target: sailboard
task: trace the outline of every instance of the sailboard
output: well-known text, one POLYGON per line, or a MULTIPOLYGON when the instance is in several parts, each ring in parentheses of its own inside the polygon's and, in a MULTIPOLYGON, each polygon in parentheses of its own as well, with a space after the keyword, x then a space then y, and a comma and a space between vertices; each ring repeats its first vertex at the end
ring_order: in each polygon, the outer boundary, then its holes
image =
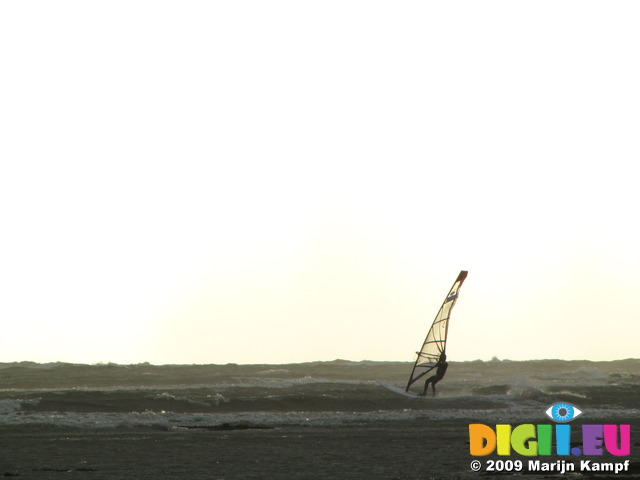
POLYGON ((422 396, 412 392, 410 392, 402 388, 397 386, 380 380, 376 380, 378 384, 387 389, 397 394, 410 398, 422 398, 422 396))
POLYGON ((382 386, 394 392, 405 396, 416 397, 418 395, 410 391, 410 388, 419 380, 436 368, 441 355, 445 353, 447 340, 448 329, 451 312, 458 298, 459 291, 468 273, 467 271, 461 271, 450 289, 429 330, 420 350, 416 352, 417 358, 412 369, 407 385, 404 389, 381 381, 378 381, 382 386))

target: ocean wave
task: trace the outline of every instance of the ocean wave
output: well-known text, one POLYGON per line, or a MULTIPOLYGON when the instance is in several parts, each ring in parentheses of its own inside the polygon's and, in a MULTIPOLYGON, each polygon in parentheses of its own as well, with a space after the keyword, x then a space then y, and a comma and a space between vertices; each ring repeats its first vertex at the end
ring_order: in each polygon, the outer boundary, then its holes
POLYGON ((174 395, 167 392, 154 395, 150 397, 155 400, 167 401, 180 403, 183 402, 189 404, 207 406, 205 407, 221 405, 221 403, 228 403, 230 400, 219 393, 211 394, 207 394, 204 398, 200 397, 196 398, 183 395, 174 395))
POLYGON ((33 405, 37 405, 41 402, 39 398, 25 399, 13 399, 9 398, 0 400, 0 415, 5 415, 17 412, 23 410, 23 406, 33 405))
MULTIPOLYGON (((417 409, 385 410, 366 412, 333 412, 329 411, 315 412, 240 412, 216 414, 208 413, 180 413, 147 411, 143 412, 113 413, 96 412, 88 413, 71 412, 57 413, 30 413, 18 412, 0 417, 0 426, 54 426, 84 429, 139 428, 183 429, 196 428, 225 429, 268 428, 276 428, 288 426, 334 426, 369 423, 376 424, 387 421, 427 422, 431 421, 454 420, 489 424, 508 423, 515 424, 531 421, 550 422, 541 413, 540 408, 528 407, 513 408, 496 410, 476 409, 441 409, 431 410, 417 409)), ((640 409, 593 409, 588 412, 590 420, 602 421, 609 420, 618 423, 640 419, 640 409)))
POLYGON ((282 368, 277 368, 275 369, 270 369, 261 371, 256 374, 258 375, 286 375, 290 373, 290 370, 282 368))
POLYGON ((451 362, 446 378, 437 385, 437 398, 408 399, 380 387, 375 380, 379 379, 399 385, 405 385, 411 366, 405 363, 357 362, 341 361, 286 365, 236 365, 156 366, 144 364, 130 366, 54 364, 45 367, 29 364, 3 364, 0 375, 0 425, 39 424, 87 427, 142 426, 165 428, 216 427, 222 425, 255 425, 271 427, 281 424, 338 424, 342 422, 397 420, 419 421, 432 419, 461 418, 485 422, 517 422, 527 417, 545 421, 544 410, 554 401, 569 401, 579 406, 587 419, 594 415, 624 421, 626 415, 638 419, 637 400, 640 384, 636 361, 612 362, 573 362, 551 361, 519 362, 451 362))

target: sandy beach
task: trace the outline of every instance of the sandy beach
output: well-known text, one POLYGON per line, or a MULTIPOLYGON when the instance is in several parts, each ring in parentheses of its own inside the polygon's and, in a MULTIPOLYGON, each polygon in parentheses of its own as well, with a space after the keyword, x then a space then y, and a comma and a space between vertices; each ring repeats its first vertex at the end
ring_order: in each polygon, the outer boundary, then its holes
MULTIPOLYGON (((193 480, 296 479, 349 479, 436 480, 504 477, 502 475, 471 471, 466 421, 423 421, 401 422, 386 421, 375 424, 332 426, 287 426, 265 429, 182 429, 170 431, 159 429, 111 429, 90 431, 64 428, 2 428, 0 432, 2 459, 0 463, 0 476, 39 479, 187 479, 193 480)), ((616 474, 615 479, 640 478, 639 446, 637 439, 633 444, 629 471, 616 474)), ((538 474, 518 474, 516 478, 612 478, 611 475, 590 473, 559 475, 538 474)), ((621 460, 607 456, 607 461, 621 460)))
POLYGON ((469 459, 465 425, 460 422, 441 422, 417 425, 404 422, 384 422, 379 425, 358 425, 323 427, 281 427, 270 429, 211 430, 203 429, 187 429, 176 431, 164 431, 156 429, 113 429, 91 432, 60 428, 38 429, 3 429, 1 433, 3 458, 1 464, 0 475, 39 479, 78 478, 122 479, 127 478, 150 479, 340 479, 422 479, 475 478, 477 474, 468 474, 469 459))

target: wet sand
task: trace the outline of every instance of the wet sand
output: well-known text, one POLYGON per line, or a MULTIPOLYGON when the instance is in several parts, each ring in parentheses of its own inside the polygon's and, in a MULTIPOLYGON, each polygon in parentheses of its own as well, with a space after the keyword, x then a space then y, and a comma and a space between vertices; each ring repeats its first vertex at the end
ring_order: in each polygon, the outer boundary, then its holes
MULTIPOLYGON (((471 457, 468 452, 468 421, 450 421, 394 422, 390 421, 373 424, 355 424, 327 427, 286 426, 270 429, 184 429, 174 430, 122 428, 91 431, 56 427, 4 427, 0 429, 0 476, 36 479, 226 479, 362 479, 433 480, 491 478, 498 475, 472 472, 470 468, 471 457)), ((617 479, 640 478, 639 447, 632 432, 632 472, 616 475, 617 479)), ((520 475, 516 478, 611 478, 613 475, 572 475, 565 477, 539 473, 534 475, 520 475)))

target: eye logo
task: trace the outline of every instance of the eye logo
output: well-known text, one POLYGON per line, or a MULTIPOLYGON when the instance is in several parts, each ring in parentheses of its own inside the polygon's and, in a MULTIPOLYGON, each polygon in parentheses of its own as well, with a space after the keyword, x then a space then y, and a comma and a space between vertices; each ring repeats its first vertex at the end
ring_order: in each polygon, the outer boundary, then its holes
POLYGON ((551 405, 545 412, 545 414, 554 421, 560 423, 564 423, 569 422, 573 420, 582 414, 581 410, 575 406, 565 402, 562 402, 551 405))

